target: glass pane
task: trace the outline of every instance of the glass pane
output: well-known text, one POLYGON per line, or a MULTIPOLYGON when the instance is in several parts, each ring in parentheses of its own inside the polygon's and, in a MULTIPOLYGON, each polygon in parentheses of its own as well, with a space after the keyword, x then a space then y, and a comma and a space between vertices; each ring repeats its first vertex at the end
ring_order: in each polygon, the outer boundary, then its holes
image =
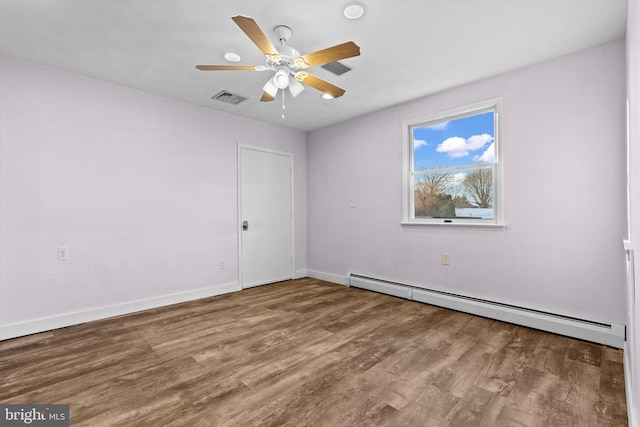
POLYGON ((456 218, 479 219, 494 219, 494 179, 493 167, 487 167, 478 169, 460 170, 449 172, 424 173, 414 176, 415 218, 456 218))
POLYGON ((416 171, 474 165, 478 163, 495 164, 494 140, 495 136, 494 121, 494 111, 484 113, 427 126, 414 127, 412 131, 413 143, 413 170, 416 171))

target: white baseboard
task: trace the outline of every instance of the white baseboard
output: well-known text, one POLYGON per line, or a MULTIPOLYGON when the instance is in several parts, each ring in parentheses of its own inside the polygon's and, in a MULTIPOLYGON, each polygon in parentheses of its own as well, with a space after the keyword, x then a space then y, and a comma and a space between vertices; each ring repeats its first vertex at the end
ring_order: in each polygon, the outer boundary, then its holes
POLYGON ((160 307, 189 301, 223 294, 242 290, 238 283, 231 283, 212 287, 136 301, 115 305, 66 314, 14 324, 0 326, 0 341, 46 331, 88 322, 160 307))
POLYGON ((386 279, 375 278, 348 273, 346 280, 349 285, 360 288, 388 294, 412 300, 510 323, 619 348, 623 348, 625 340, 625 326, 621 324, 598 322, 587 319, 578 319, 555 313, 544 312, 523 307, 518 307, 497 302, 489 301, 459 294, 454 294, 428 289, 422 286, 397 282, 386 279))
POLYGON ((623 354, 624 354, 624 373, 626 396, 628 416, 628 423, 629 427, 640 427, 638 416, 638 409, 639 411, 638 403, 634 400, 635 394, 634 392, 638 392, 637 390, 633 391, 633 379, 631 375, 631 362, 629 358, 630 353, 627 351, 626 342, 623 354))
POLYGON ((347 283, 344 276, 343 276, 311 270, 307 270, 307 276, 312 278, 329 282, 343 285, 347 285, 347 283))
POLYGON ((294 279, 298 279, 306 277, 308 277, 308 271, 305 269, 301 270, 296 270, 294 274, 294 279))

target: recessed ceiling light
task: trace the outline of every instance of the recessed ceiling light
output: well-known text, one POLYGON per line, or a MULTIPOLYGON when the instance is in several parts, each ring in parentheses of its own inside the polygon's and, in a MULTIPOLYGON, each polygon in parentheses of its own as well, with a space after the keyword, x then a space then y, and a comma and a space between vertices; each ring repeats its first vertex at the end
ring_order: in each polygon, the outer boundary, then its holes
POLYGON ((223 55, 224 59, 225 59, 230 62, 237 62, 241 61, 241 56, 233 52, 225 52, 223 55))
POLYGON ((355 20, 361 18, 366 12, 366 6, 362 3, 358 1, 351 1, 345 5, 343 12, 345 17, 351 20, 355 20))
POLYGON ((331 94, 327 93, 324 93, 322 96, 323 99, 334 99, 334 98, 331 94))

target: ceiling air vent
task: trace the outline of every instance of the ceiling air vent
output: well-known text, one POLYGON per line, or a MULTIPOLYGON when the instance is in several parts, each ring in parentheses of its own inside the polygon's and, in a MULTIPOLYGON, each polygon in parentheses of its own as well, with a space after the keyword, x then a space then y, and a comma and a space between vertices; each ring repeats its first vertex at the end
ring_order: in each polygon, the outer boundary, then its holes
POLYGON ((337 61, 333 62, 332 62, 322 65, 321 67, 329 71, 338 76, 343 74, 351 70, 349 67, 337 61))
POLYGON ((236 105, 246 100, 248 98, 242 96, 231 93, 225 90, 223 90, 218 93, 212 97, 212 99, 231 104, 236 105))

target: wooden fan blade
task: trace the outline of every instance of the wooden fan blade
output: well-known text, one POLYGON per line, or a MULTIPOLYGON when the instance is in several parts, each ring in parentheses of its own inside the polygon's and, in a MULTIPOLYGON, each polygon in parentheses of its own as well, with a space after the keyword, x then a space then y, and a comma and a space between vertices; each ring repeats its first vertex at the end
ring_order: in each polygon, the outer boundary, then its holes
POLYGON ((238 15, 231 18, 245 33, 265 55, 279 55, 278 51, 253 19, 245 16, 238 15))
POLYGON ((302 59, 306 65, 310 67, 327 63, 360 55, 360 48, 353 42, 351 41, 315 52, 303 55, 295 60, 302 59))
POLYGON ((200 70, 242 70, 255 71, 257 67, 250 65, 197 65, 196 68, 200 70))
POLYGON ((263 92, 263 94, 260 100, 262 102, 267 102, 274 101, 275 97, 266 92, 263 92))
POLYGON ((345 90, 330 83, 311 74, 304 72, 298 72, 296 75, 296 79, 322 92, 330 95, 334 98, 337 98, 341 96, 345 93, 345 90))

